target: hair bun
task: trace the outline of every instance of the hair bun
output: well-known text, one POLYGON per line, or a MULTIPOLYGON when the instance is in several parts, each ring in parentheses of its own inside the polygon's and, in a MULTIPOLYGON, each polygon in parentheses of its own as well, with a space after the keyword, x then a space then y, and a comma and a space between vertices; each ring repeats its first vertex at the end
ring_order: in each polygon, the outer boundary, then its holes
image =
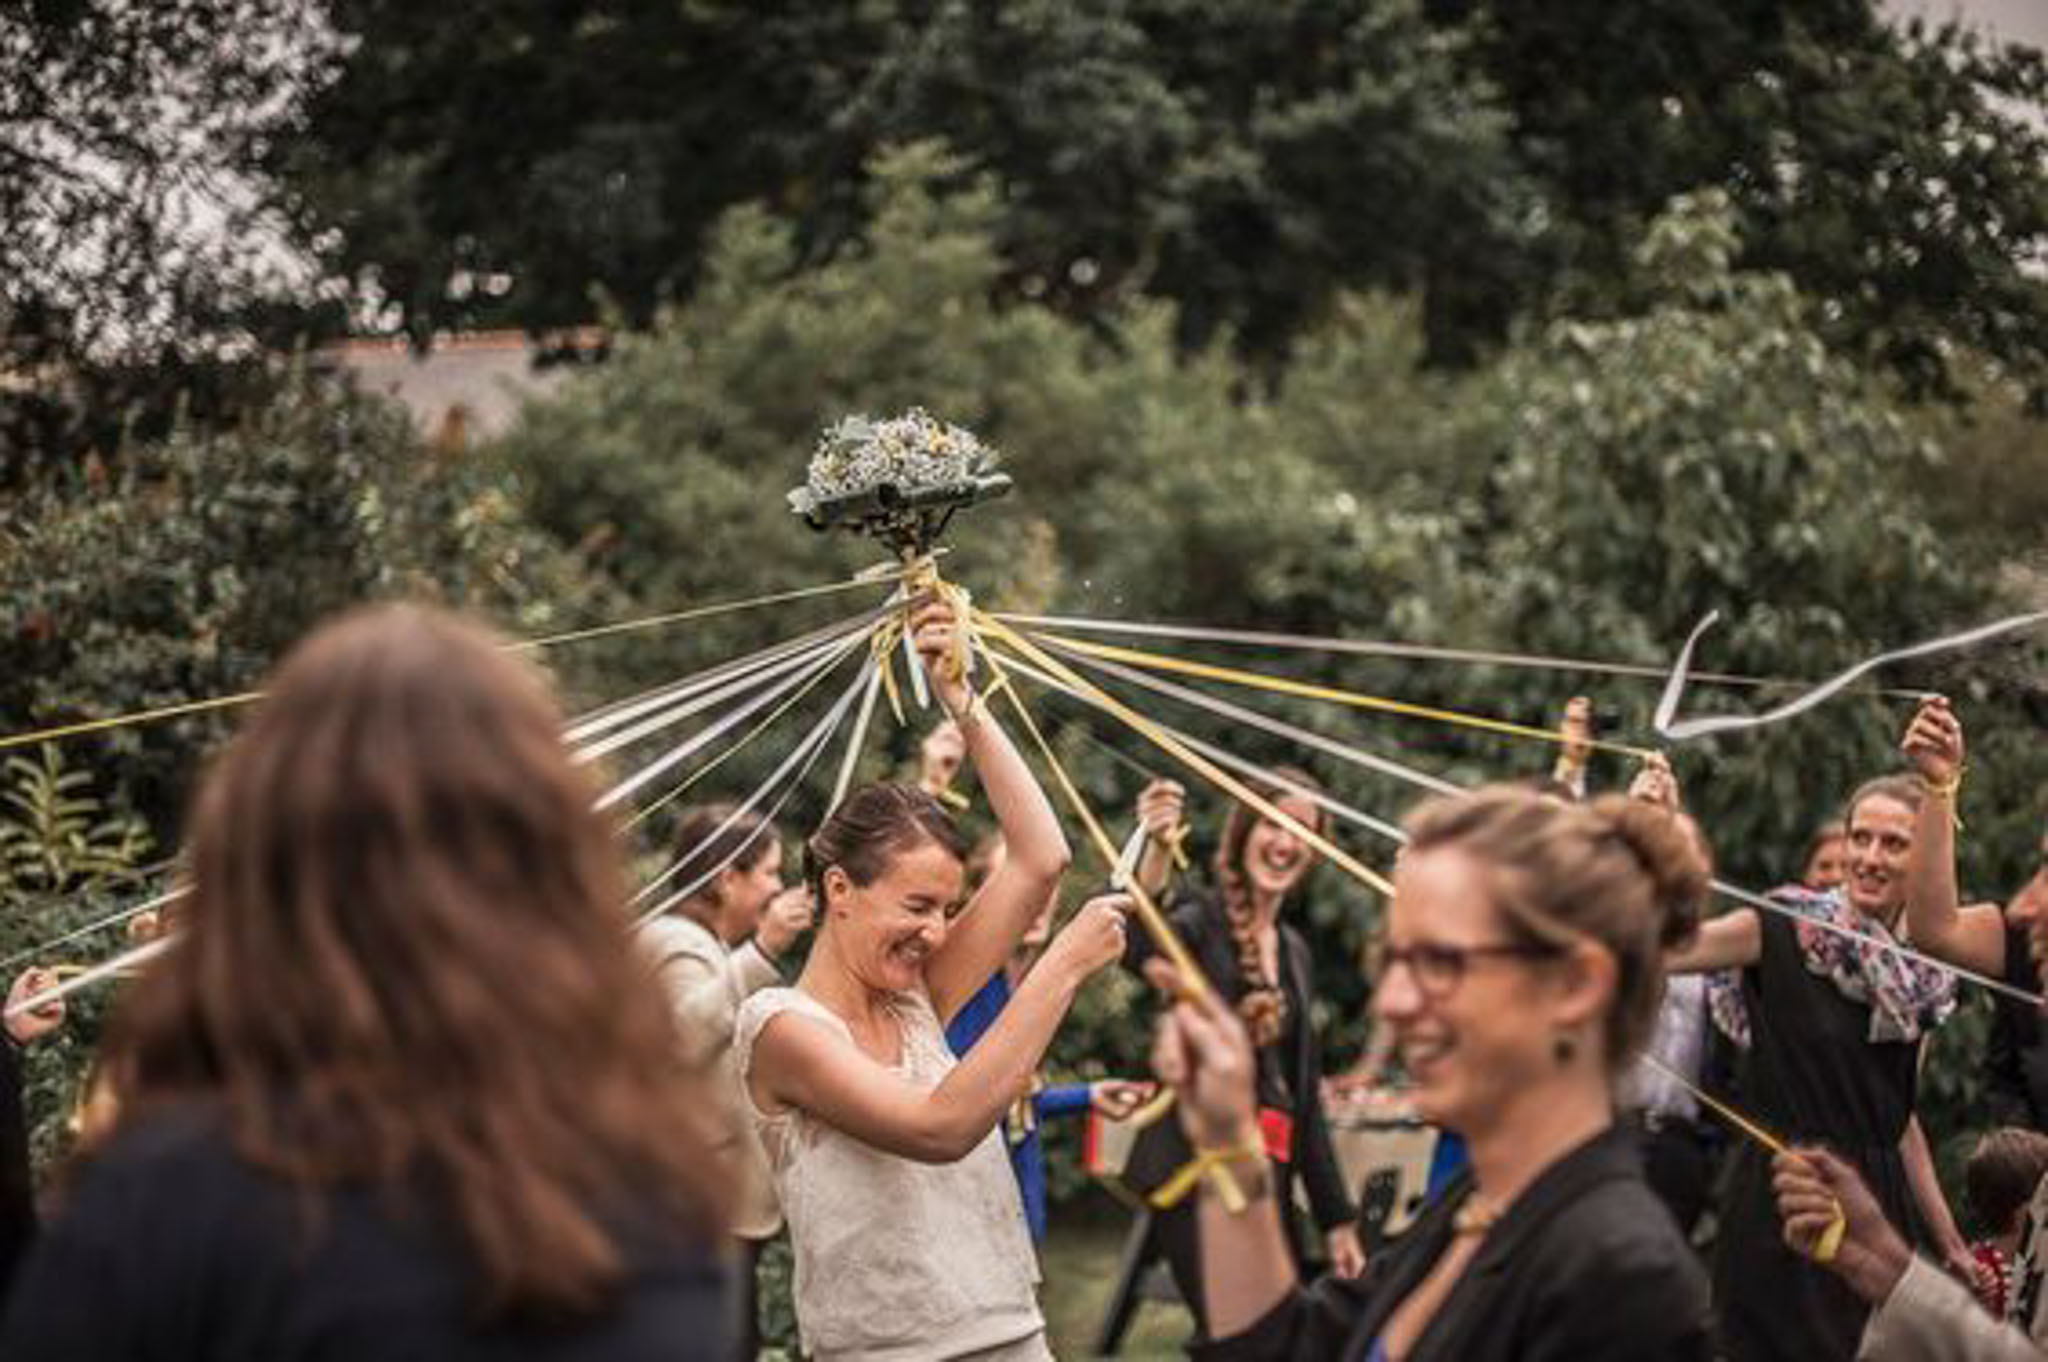
POLYGON ((1666 950, 1682 945, 1696 933, 1712 876, 1705 848, 1688 817, 1637 799, 1607 795, 1593 803, 1593 812, 1605 820, 1616 837, 1629 847, 1652 881, 1652 901, 1660 916, 1659 941, 1666 950))

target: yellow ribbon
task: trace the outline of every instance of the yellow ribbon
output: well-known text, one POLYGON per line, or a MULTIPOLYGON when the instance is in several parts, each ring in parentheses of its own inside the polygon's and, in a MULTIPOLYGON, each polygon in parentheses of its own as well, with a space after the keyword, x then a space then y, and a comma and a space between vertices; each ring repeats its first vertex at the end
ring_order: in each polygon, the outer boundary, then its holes
MULTIPOLYGON (((1054 776, 1058 785, 1089 833, 1090 842, 1113 873, 1119 856, 1105 829, 1056 756, 1001 664, 983 643, 983 653, 997 679, 989 694, 1000 693, 1006 698, 1054 776)), ((1158 948, 1175 968, 1183 993, 1191 996, 1209 988, 1205 975, 1152 897, 1133 880, 1123 886, 1133 899, 1139 920, 1158 948)))
POLYGON ((245 704, 261 698, 263 692, 251 691, 176 704, 97 719, 50 727, 0 738, 0 750, 7 749, 121 727, 245 704))
MULTIPOLYGON (((1738 1131, 1776 1155, 1793 1153, 1785 1142, 1771 1133, 1752 1118, 1706 1092, 1653 1054, 1645 1052, 1641 1057, 1650 1066, 1685 1089, 1693 1098, 1738 1131)), ((1811 1255, 1814 1261, 1823 1264, 1831 1262, 1838 1251, 1846 1229, 1846 1214, 1837 1200, 1833 1218, 1823 1232, 1811 1255)))
POLYGON ((886 618, 873 635, 873 652, 883 687, 899 727, 908 724, 894 670, 894 654, 906 637, 912 610, 926 598, 937 598, 951 607, 956 626, 952 647, 943 665, 948 679, 959 680, 967 674, 975 645, 972 596, 965 588, 943 579, 938 573, 934 554, 904 561, 899 570, 904 589, 903 610, 886 618))
POLYGON ((1922 784, 1927 795, 1948 803, 1952 827, 1957 833, 1966 830, 1960 814, 1960 792, 1968 767, 1959 766, 1947 782, 1932 782, 1923 780, 1922 784))
POLYGON ((1191 831, 1191 826, 1184 822, 1179 824, 1161 839, 1165 845, 1176 868, 1183 872, 1189 870, 1190 862, 1185 849, 1185 842, 1191 831))
MULTIPOLYGON (((890 574, 873 574, 844 581, 772 593, 505 644, 509 652, 547 647, 830 594, 870 587, 889 579, 890 574)), ((245 704, 262 698, 263 691, 248 691, 49 727, 0 737, 1 750, 245 704)))
MULTIPOLYGON (((1568 741, 1560 732, 1489 717, 1439 708, 1140 650, 1041 633, 1036 636, 1048 644, 1088 656, 1156 671, 1170 672, 1273 692, 1435 721, 1560 745, 1568 741)), ((1642 759, 1650 756, 1650 749, 1583 738, 1590 747, 1642 759)))
POLYGON ((1243 1191, 1226 1170, 1230 1164, 1243 1161, 1262 1161, 1267 1157, 1262 1143, 1255 1138, 1238 1145, 1215 1149, 1201 1149, 1150 1196, 1150 1204, 1157 1209, 1168 1209, 1186 1198, 1205 1176, 1210 1180, 1227 1212, 1233 1215, 1242 1214, 1248 1203, 1243 1191))
POLYGON ((983 614, 978 617, 983 629, 1020 653, 1024 659, 1078 692, 1244 804, 1294 834, 1360 882, 1388 897, 1393 893, 1390 882, 1238 780, 1163 731, 1159 726, 1078 674, 997 619, 983 614))

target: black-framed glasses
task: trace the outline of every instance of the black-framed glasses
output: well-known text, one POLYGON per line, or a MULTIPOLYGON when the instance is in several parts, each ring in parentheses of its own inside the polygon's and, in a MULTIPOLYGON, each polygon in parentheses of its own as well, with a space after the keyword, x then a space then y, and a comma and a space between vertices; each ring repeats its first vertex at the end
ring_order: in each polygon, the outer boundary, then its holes
POLYGON ((1406 947, 1395 946, 1382 941, 1375 948, 1379 977, 1382 983, 1395 966, 1407 966, 1418 991, 1431 1000, 1441 999, 1457 989, 1475 961, 1489 959, 1540 959, 1558 955, 1558 948, 1547 944, 1499 942, 1463 945, 1437 942, 1422 942, 1406 947))

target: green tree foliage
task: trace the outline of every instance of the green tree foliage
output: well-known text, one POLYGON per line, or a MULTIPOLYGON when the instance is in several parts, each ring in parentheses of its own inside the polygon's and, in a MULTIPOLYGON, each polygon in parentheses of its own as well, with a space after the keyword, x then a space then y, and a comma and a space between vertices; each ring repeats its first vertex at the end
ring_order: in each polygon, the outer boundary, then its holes
POLYGON ((1184 340, 1200 343, 1229 327, 1248 348, 1274 356, 1347 285, 1414 286, 1433 262, 1467 275, 1512 252, 1526 206, 1485 95, 1455 72, 1451 41, 1431 31, 1408 0, 1215 0, 1076 6, 1051 0, 806 6, 773 12, 735 2, 633 7, 524 1, 425 10, 393 0, 336 0, 333 18, 356 44, 340 79, 315 102, 310 139, 279 149, 277 164, 309 232, 339 228, 331 263, 390 303, 390 319, 423 340, 437 327, 508 318, 533 328, 585 321, 598 289, 636 324, 700 279, 710 227, 728 207, 760 200, 790 225, 800 261, 827 260, 864 231, 863 165, 883 145, 942 136, 1001 188, 999 288, 1087 316, 1134 289, 1175 300, 1184 340))
MULTIPOLYGON (((33 755, 11 755, 0 768, 0 959, 0 991, 30 966, 103 961, 126 944, 121 924, 100 925, 128 899, 145 893, 151 837, 137 816, 113 811, 94 793, 91 775, 66 763, 56 746, 44 746, 33 755)), ((26 1055, 24 1089, 33 1154, 45 1163, 70 1143, 69 1119, 80 1097, 88 1061, 97 1044, 107 1005, 105 991, 84 991, 67 1000, 65 1027, 37 1042, 26 1055)))
MULTIPOLYGON (((309 625, 345 605, 380 596, 430 596, 478 610, 519 631, 542 632, 582 605, 581 588, 564 555, 520 529, 511 496, 484 465, 437 461, 414 436, 402 412, 301 378, 274 404, 226 432, 195 431, 135 450, 108 485, 69 495, 45 490, 9 506, 0 522, 0 631, 11 662, 0 679, 0 730, 9 733, 247 691, 309 625)), ((173 830, 199 755, 232 726, 232 711, 213 711, 78 740, 99 760, 117 763, 125 793, 161 835, 173 830)))
MULTIPOLYGON (((1825 345, 1812 309, 1781 275, 1731 271, 1738 240, 1727 202, 1711 194, 1685 203, 1653 225, 1635 262, 1640 286, 1660 300, 1639 317, 1605 324, 1564 323, 1515 353, 1485 382, 1493 415, 1488 491, 1468 521, 1473 551, 1460 568, 1475 623, 1488 633, 1561 654, 1660 661, 1709 609, 1723 612, 1700 660, 1716 670, 1819 679, 1862 657, 2000 612, 2009 604, 1975 553, 1939 532, 1922 490, 1945 475, 1946 456, 1870 378, 1825 345)), ((1677 756, 1728 869, 1753 884, 1786 878, 1802 837, 1858 779, 1891 767, 1910 702, 1863 694, 1781 727, 1690 744, 1677 756)), ((1887 684, 1939 684, 1974 699, 1984 742, 2023 758, 2028 723, 2010 654, 1996 648, 1916 673, 1891 673, 1887 684)), ((1686 708, 1748 709, 1785 696, 1694 687, 1686 708)), ((1639 737, 1653 694, 1645 687, 1625 708, 1639 737)))
POLYGON ((1518 159, 1547 200, 1546 257, 1523 291, 1571 314, 1617 305, 1612 288, 1644 226, 1672 195, 1716 186, 1731 194, 1743 214, 1745 264, 1785 272, 1824 307, 1815 322, 1838 349, 1883 362, 1917 393, 1954 393, 1959 352, 1995 355, 2039 394, 2048 378, 2048 285, 2037 268, 2048 243, 2048 67, 2039 49, 1991 43, 1958 26, 1890 25, 1871 0, 1748 0, 1708 6, 1673 0, 1632 5, 1621 22, 1612 6, 1577 0, 1536 5, 1499 0, 1430 0, 1431 15, 1477 37, 1470 51, 1509 109, 1518 159))
POLYGON ((0 794, 4 820, 0 822, 0 892, 11 909, 35 896, 94 886, 133 869, 150 847, 149 834, 133 816, 104 817, 100 801, 89 793, 93 778, 83 770, 67 769, 58 748, 45 743, 34 758, 13 754, 3 762, 7 786, 0 794))
POLYGON ((461 23, 390 0, 338 0, 334 20, 356 43, 340 79, 316 101, 311 137, 275 157, 308 237, 335 228, 329 262, 388 304, 387 321, 424 340, 436 327, 505 319, 541 328, 586 320, 597 289, 637 325, 702 279, 711 226, 728 207, 757 200, 790 224, 800 263, 831 258, 866 228, 863 165, 886 144, 942 137, 1000 189, 998 288, 1107 325, 1134 291, 1173 301, 1179 340, 1197 348, 1226 331, 1248 354, 1285 357, 1346 289, 1417 290, 1432 357, 1471 359, 1517 318, 1629 307, 1613 287, 1645 225, 1674 194, 1720 186, 1743 210, 1746 264, 1784 271, 1826 306, 1819 324, 1833 345, 1886 362, 1920 393, 1951 392, 1958 347, 1990 354, 2041 389, 2048 299, 2037 269, 2048 227, 2048 140, 2030 117, 2048 102, 2048 70, 2036 50, 1992 45, 1956 27, 1888 26, 1871 0, 1635 5, 1621 24, 1607 5, 1388 0, 1065 3, 820 6, 769 15, 725 2, 626 10, 587 4, 470 4, 461 23))

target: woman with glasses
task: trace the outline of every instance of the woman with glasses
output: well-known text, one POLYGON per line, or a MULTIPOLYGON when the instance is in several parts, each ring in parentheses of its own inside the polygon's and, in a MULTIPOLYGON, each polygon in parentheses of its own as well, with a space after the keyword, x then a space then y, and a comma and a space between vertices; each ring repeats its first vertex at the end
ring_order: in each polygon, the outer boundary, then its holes
MULTIPOLYGON (((1397 866, 1373 1014, 1394 1035, 1422 1116, 1465 1137, 1471 1166, 1361 1278, 1298 1285, 1255 1128, 1254 1053, 1239 1019, 1212 995, 1182 999, 1162 1022, 1153 1056, 1160 1078, 1180 1089, 1182 1122, 1211 1167, 1199 1200, 1201 1259, 1212 1341, 1192 1350, 1201 1359, 1345 1358, 1345 1362, 1660 1362, 1703 1362, 1713 1354, 1705 1276, 1643 1178, 1632 1132, 1615 1122, 1615 1081, 1648 1034, 1662 984, 1661 953, 1693 930, 1707 875, 1691 842, 1666 810, 1613 796, 1574 806, 1522 789, 1496 787, 1426 803, 1406 822, 1411 841, 1397 866)), ((1161 987, 1175 986, 1170 967, 1155 961, 1147 971, 1161 987)))
MULTIPOLYGON (((1138 872, 1140 884, 1155 895, 1165 893, 1172 922, 1206 974, 1244 1023, 1255 1047, 1258 1103, 1278 1204, 1286 1208, 1290 1243, 1301 1242, 1313 1225, 1335 1274, 1354 1277, 1364 1264, 1352 1207, 1321 1102, 1321 1058, 1311 1014, 1313 995, 1312 959, 1306 939, 1281 917, 1317 859, 1310 846, 1286 826, 1243 804, 1232 804, 1213 862, 1214 889, 1177 885, 1167 892, 1170 841, 1181 825, 1184 796, 1179 784, 1157 780, 1140 793, 1138 816, 1150 835, 1138 872), (1308 1216, 1303 1218, 1293 1191, 1298 1184, 1306 1196, 1308 1216)), ((1152 1233, 1200 1330, 1206 1317, 1194 1207, 1186 1200, 1154 1214, 1152 1233)), ((1313 777, 1283 766, 1261 793, 1303 828, 1326 831, 1313 777)), ((1125 954, 1126 967, 1139 969, 1154 953, 1149 935, 1133 934, 1125 954)))

